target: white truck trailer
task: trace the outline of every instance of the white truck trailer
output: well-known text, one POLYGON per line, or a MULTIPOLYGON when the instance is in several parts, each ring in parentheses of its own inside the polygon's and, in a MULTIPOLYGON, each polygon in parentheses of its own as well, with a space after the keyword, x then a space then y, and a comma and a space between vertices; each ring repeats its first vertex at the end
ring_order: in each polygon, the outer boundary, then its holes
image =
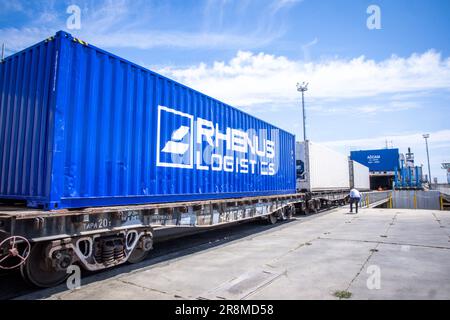
POLYGON ((304 142, 296 142, 297 190, 304 192, 342 191, 348 191, 350 188, 348 157, 337 152, 322 145, 308 141, 304 142))
POLYGON ((360 191, 366 191, 370 190, 370 177, 369 168, 355 161, 351 160, 349 160, 350 183, 350 187, 354 187, 360 191))

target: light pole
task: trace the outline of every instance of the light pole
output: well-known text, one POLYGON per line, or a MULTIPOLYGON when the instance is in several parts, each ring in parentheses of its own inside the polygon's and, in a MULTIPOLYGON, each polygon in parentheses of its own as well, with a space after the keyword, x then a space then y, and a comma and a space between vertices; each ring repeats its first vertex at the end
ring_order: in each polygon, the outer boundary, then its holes
POLYGON ((308 83, 303 82, 302 84, 297 83, 297 91, 301 92, 302 94, 302 106, 303 124, 303 140, 306 141, 306 119, 304 101, 304 92, 308 90, 308 83))
POLYGON ((426 147, 427 156, 428 168, 428 177, 430 189, 431 189, 432 178, 431 177, 430 163, 429 156, 428 142, 427 139, 431 136, 428 134, 423 134, 423 138, 425 139, 426 147))

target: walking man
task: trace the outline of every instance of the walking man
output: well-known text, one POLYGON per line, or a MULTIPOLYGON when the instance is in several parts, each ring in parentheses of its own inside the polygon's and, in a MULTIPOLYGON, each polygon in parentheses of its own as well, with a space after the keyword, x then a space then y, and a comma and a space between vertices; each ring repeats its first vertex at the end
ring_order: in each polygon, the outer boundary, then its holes
POLYGON ((361 194, 360 193, 357 189, 353 188, 350 191, 350 212, 351 214, 353 211, 353 204, 355 204, 356 212, 357 214, 358 212, 358 205, 361 198, 361 194))

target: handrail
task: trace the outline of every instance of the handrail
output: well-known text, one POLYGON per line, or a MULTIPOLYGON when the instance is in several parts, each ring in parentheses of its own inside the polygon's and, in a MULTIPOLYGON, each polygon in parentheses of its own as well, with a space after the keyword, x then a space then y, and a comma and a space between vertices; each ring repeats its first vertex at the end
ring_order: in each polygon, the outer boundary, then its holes
POLYGON ((360 206, 363 207, 370 207, 372 204, 377 203, 381 201, 390 201, 392 197, 392 191, 373 191, 371 192, 363 192, 361 193, 361 197, 360 206))

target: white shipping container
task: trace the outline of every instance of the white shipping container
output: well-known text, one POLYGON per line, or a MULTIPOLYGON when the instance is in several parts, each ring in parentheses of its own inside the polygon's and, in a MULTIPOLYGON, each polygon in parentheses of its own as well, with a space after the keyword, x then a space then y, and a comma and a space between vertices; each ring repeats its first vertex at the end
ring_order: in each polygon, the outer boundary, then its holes
POLYGON ((348 157, 319 144, 308 141, 306 142, 296 142, 297 178, 297 189, 311 191, 311 192, 320 191, 350 190, 348 157))
POLYGON ((355 188, 361 191, 365 191, 370 190, 370 177, 369 168, 355 161, 349 160, 350 178, 350 186, 355 188))

